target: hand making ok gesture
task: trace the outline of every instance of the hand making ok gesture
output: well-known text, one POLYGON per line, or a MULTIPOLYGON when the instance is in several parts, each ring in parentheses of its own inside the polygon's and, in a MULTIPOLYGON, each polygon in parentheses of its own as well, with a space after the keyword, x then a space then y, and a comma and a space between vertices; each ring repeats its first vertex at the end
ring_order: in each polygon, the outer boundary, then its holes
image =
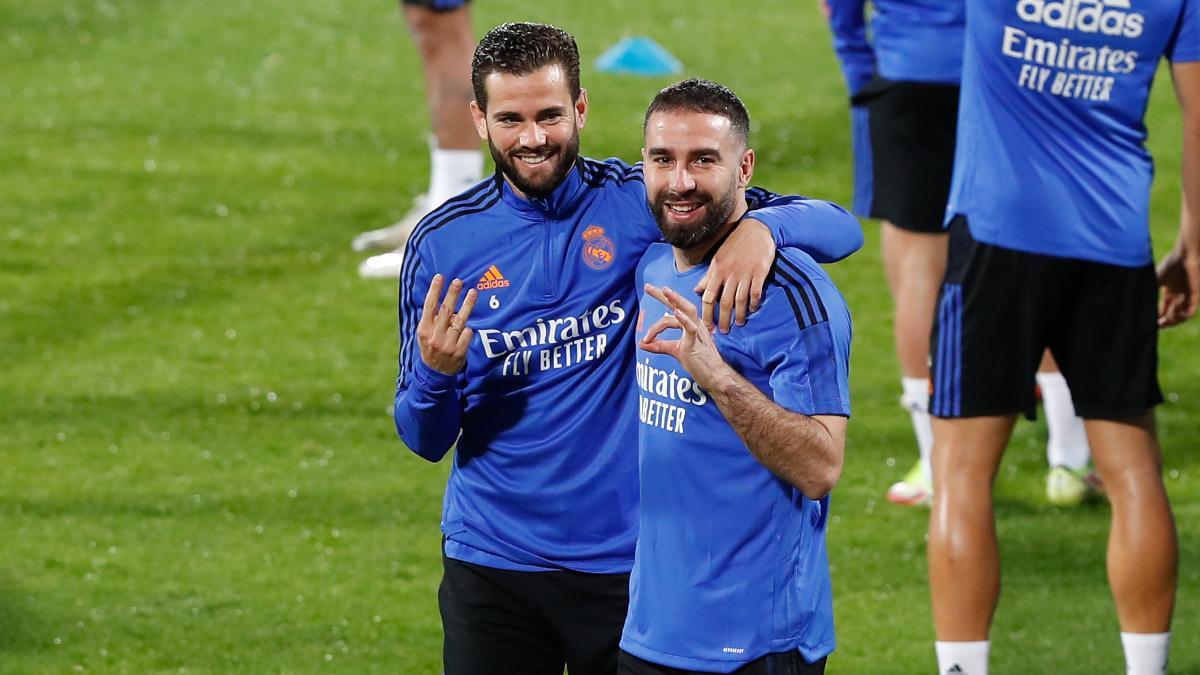
POLYGON ((654 323, 642 338, 641 347, 648 352, 669 355, 677 360, 701 388, 711 391, 722 382, 727 382, 732 371, 718 351, 712 332, 701 319, 694 304, 669 287, 658 288, 646 283, 645 292, 671 310, 654 323), (658 337, 665 331, 674 328, 683 331, 678 340, 663 340, 658 337))
POLYGON ((474 332, 466 324, 476 301, 477 293, 475 289, 469 289, 458 313, 453 312, 464 283, 459 279, 453 280, 444 300, 439 304, 445 277, 438 273, 433 278, 424 302, 421 318, 417 328, 417 336, 422 359, 431 369, 447 375, 454 375, 462 371, 465 366, 467 352, 474 332))

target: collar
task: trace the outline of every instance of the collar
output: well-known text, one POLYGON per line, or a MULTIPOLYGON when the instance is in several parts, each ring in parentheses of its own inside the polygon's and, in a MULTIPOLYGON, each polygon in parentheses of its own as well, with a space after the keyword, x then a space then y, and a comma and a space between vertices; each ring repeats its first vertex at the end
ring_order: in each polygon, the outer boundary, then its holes
POLYGON ((587 186, 582 176, 583 160, 581 156, 576 160, 575 165, 559 186, 555 188, 549 196, 527 198, 517 195, 498 169, 493 178, 497 182, 503 202, 520 215, 534 219, 542 219, 549 218, 560 219, 571 213, 578 204, 587 186))

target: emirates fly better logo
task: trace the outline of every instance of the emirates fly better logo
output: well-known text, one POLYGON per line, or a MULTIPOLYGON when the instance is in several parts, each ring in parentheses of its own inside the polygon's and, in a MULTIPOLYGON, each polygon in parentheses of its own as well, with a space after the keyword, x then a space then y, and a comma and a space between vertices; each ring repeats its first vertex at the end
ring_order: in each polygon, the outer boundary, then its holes
POLYGON ((1144 31, 1145 15, 1131 11, 1131 0, 1019 0, 1017 4, 1017 15, 1024 21, 1059 29, 1132 38, 1140 37, 1144 31))
POLYGON ((1130 0, 1016 0, 1015 12, 1019 21, 1004 26, 1000 47, 1002 55, 1021 63, 1014 73, 1016 86, 1038 93, 1088 104, 1109 102, 1125 77, 1139 69, 1139 42, 1129 42, 1144 33, 1146 16, 1132 11, 1130 0), (1050 35, 1048 30, 1031 28, 1030 23, 1066 33, 1050 35))

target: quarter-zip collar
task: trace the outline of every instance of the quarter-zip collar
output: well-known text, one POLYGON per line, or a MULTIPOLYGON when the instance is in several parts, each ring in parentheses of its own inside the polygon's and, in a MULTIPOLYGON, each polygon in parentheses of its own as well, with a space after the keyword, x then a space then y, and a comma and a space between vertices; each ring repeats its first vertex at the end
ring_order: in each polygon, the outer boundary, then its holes
POLYGON ((582 159, 577 159, 574 166, 559 186, 554 189, 550 195, 544 198, 524 198, 517 194, 498 169, 493 176, 498 184, 503 202, 521 216, 530 220, 562 219, 570 215, 578 205, 587 187, 582 175, 583 166, 582 159))

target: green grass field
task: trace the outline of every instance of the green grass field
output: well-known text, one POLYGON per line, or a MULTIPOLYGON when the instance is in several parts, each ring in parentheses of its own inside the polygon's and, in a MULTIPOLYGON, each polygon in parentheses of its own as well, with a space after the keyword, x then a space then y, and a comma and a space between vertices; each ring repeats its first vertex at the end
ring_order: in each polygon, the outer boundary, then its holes
MULTIPOLYGON (((430 465, 409 454, 395 437, 388 412, 396 373, 395 284, 358 279, 349 241, 356 232, 388 224, 425 185, 427 119, 416 57, 394 2, 308 0, 216 3, 191 0, 30 0, 0 4, 0 467, 0 673, 440 673, 438 519, 447 465, 430 465)), ((847 202, 851 185, 848 126, 841 80, 816 3, 804 1, 539 3, 478 0, 476 30, 513 18, 561 24, 579 38, 593 108, 582 146, 592 156, 636 157, 643 106, 666 80, 595 74, 590 62, 621 36, 650 33, 685 63, 687 73, 726 82, 743 96, 755 120, 759 185, 847 202)), ((923 542, 927 513, 892 507, 881 497, 916 455, 899 395, 875 225, 862 252, 831 269, 854 310, 853 420, 829 538, 840 644, 829 673, 921 673, 935 670, 923 542)), ((1005 586, 993 636, 995 673, 1118 673, 1123 667, 1103 566, 1108 507, 1052 508, 1043 499, 1044 426, 1022 423, 997 481, 1005 586)), ((1172 672, 1200 674, 1200 321, 1163 334, 1161 430, 1183 549, 1172 672)), ((1166 77, 1155 92, 1149 122, 1158 166, 1153 223, 1157 251, 1171 243, 1178 214, 1179 118, 1166 77)))

